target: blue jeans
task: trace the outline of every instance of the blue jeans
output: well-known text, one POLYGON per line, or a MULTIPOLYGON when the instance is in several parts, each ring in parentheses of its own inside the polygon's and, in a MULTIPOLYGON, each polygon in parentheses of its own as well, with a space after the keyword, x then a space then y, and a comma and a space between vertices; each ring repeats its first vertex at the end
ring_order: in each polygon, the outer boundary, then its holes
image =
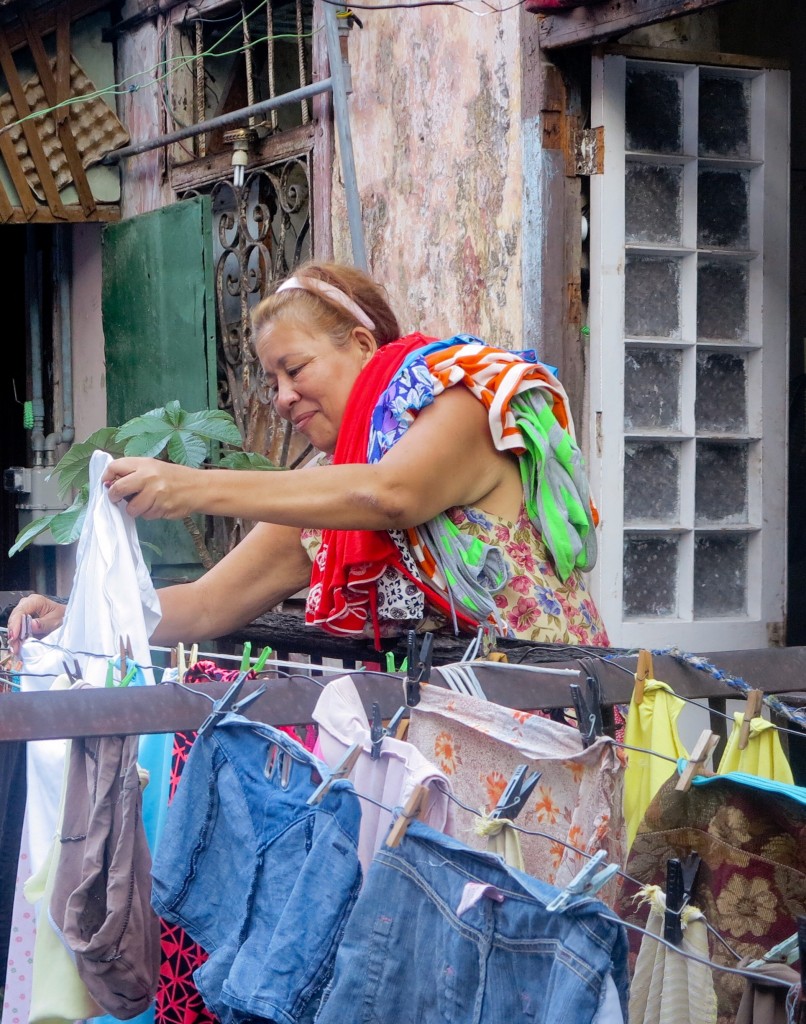
POLYGON ((356 850, 361 810, 351 783, 336 780, 320 804, 312 808, 305 802, 328 768, 287 735, 230 713, 209 736, 196 738, 169 813, 154 861, 152 904, 163 919, 179 925, 210 954, 207 962, 193 974, 205 1003, 224 1024, 263 1018, 288 1024, 312 1022, 332 970, 337 947, 362 881, 356 850))
POLYGON ((505 865, 499 857, 470 849, 414 821, 398 849, 382 848, 376 856, 347 927, 336 960, 335 973, 316 1020, 318 1024, 585 1024, 593 1020, 604 993, 606 975, 612 971, 626 1020, 627 987, 625 928, 599 915, 613 913, 597 901, 580 898, 562 913, 548 913, 544 908, 558 890, 505 865))

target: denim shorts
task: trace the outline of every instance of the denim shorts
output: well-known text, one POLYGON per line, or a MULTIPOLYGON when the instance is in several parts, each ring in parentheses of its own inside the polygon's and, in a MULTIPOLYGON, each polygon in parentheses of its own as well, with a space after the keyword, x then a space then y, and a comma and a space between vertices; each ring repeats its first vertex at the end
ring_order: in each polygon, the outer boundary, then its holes
POLYGON ((336 780, 321 803, 311 808, 306 801, 328 768, 285 733, 230 713, 208 736, 196 738, 170 809, 154 862, 152 904, 162 918, 181 927, 210 954, 208 961, 193 974, 202 999, 223 1023, 263 1019, 293 1024, 312 1022, 331 974, 337 947, 362 881, 357 851, 361 806, 350 782, 336 780))
POLYGON ((585 1024, 593 1020, 605 995, 607 974, 612 973, 626 1020, 627 991, 625 928, 612 920, 612 911, 597 901, 579 898, 561 913, 548 913, 545 907, 558 890, 508 866, 497 856, 468 848, 418 822, 412 822, 399 848, 382 848, 375 857, 341 943, 332 980, 316 1020, 318 1024, 522 1024, 585 1024))

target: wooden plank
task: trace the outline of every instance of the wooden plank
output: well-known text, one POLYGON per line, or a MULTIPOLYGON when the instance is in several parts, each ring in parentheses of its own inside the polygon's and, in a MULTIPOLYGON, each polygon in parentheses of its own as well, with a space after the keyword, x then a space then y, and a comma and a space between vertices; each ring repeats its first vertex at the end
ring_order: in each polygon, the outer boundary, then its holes
MULTIPOLYGON (((55 218, 64 219, 64 208, 55 179, 51 170, 35 121, 31 120, 23 120, 21 127, 44 193, 49 207, 55 218)), ((22 81, 19 75, 4 33, 0 30, 0 65, 6 78, 8 87, 19 119, 25 119, 31 114, 22 81)))
MULTIPOLYGON (((18 156, 11 139, 7 132, 3 131, 6 122, 0 114, 0 154, 5 162, 9 175, 18 195, 22 215, 21 222, 25 223, 34 220, 37 212, 40 208, 31 190, 24 173, 18 156)), ((49 209, 48 210, 49 219, 53 217, 49 209)), ((12 222, 19 222, 15 216, 12 222)))
MULTIPOLYGON (((90 215, 86 214, 82 207, 76 204, 64 206, 64 218, 56 218, 47 206, 38 204, 30 215, 23 209, 19 207, 12 207, 12 215, 6 223, 25 224, 84 223, 88 222, 99 223, 118 223, 121 219, 120 208, 118 204, 101 204, 90 215)), ((2 145, 0 141, 0 154, 2 151, 2 145)))
MULTIPOLYGON (((69 98, 71 90, 70 83, 71 47, 70 32, 70 17, 69 10, 62 5, 57 12, 56 37, 56 73, 55 90, 56 96, 53 105, 62 103, 69 98)), ((66 105, 57 111, 57 122, 64 123, 69 119, 69 109, 66 105)))
MULTIPOLYGON (((541 48, 549 50, 584 44, 598 43, 622 34, 636 28, 687 15, 728 2, 730 0, 608 0, 590 7, 580 7, 555 15, 545 16, 542 20, 539 31, 541 48)), ((530 7, 527 0, 526 9, 530 7)))
POLYGON ((652 47, 612 43, 601 48, 602 54, 610 54, 635 59, 651 60, 701 65, 765 70, 769 69, 790 70, 790 60, 767 57, 761 57, 711 51, 702 51, 674 48, 652 47))
POLYGON ((0 223, 6 223, 14 218, 14 209, 6 192, 5 188, 0 187, 0 223))
MULTIPOLYGON (((48 106, 54 107, 64 98, 69 97, 69 70, 70 60, 69 37, 69 22, 68 27, 66 56, 61 47, 57 47, 57 60, 55 77, 41 38, 29 16, 22 12, 20 16, 28 36, 29 45, 43 88, 48 106), (63 68, 67 68, 68 82, 66 89, 61 81, 63 68)), ((86 215, 95 211, 96 205, 69 121, 69 108, 65 106, 61 111, 57 112, 57 131, 68 164, 81 206, 86 215)))
MULTIPOLYGON (((58 13, 64 7, 69 13, 69 20, 73 22, 102 10, 109 10, 109 0, 64 0, 58 6, 59 10, 53 8, 43 12, 40 16, 40 24, 43 35, 47 35, 56 30, 58 13)), ((9 46, 12 52, 27 46, 27 40, 22 24, 15 22, 8 26, 6 33, 9 46)))

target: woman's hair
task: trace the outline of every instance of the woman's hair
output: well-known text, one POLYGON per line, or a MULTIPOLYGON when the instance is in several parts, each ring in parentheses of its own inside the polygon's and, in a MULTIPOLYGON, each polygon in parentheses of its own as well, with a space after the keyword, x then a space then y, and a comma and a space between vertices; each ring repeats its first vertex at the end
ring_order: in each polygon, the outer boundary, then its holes
POLYGON ((347 265, 310 261, 295 269, 293 276, 302 286, 282 289, 283 282, 278 282, 274 290, 257 304, 252 313, 252 326, 254 339, 270 322, 283 317, 302 321, 306 326, 330 335, 335 344, 344 344, 359 321, 350 311, 320 292, 303 288, 306 277, 316 279, 336 288, 360 308, 373 324, 372 332, 379 347, 400 337, 400 326, 389 304, 386 290, 361 270, 347 265))

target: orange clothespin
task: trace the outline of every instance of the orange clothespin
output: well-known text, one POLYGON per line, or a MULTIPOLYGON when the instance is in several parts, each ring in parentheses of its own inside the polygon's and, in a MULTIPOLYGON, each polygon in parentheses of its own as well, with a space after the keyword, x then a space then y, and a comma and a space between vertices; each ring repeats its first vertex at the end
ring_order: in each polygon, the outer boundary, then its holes
POLYGON ((428 787, 418 785, 414 789, 400 815, 394 823, 385 842, 386 847, 397 847, 404 836, 411 821, 420 817, 426 810, 430 796, 428 787))
POLYGON ((748 692, 745 710, 739 736, 738 745, 740 750, 746 749, 749 741, 751 723, 752 719, 758 718, 761 711, 764 693, 761 689, 754 689, 748 692))
POLYGON ((706 729, 701 734, 696 743, 688 762, 675 787, 675 791, 688 792, 693 779, 696 775, 708 775, 713 774, 705 767, 705 763, 719 741, 719 736, 706 729))
POLYGON ((634 698, 635 705, 639 705, 643 702, 645 680, 654 678, 653 662, 651 653, 644 649, 640 649, 638 656, 638 661, 635 675, 634 698))

